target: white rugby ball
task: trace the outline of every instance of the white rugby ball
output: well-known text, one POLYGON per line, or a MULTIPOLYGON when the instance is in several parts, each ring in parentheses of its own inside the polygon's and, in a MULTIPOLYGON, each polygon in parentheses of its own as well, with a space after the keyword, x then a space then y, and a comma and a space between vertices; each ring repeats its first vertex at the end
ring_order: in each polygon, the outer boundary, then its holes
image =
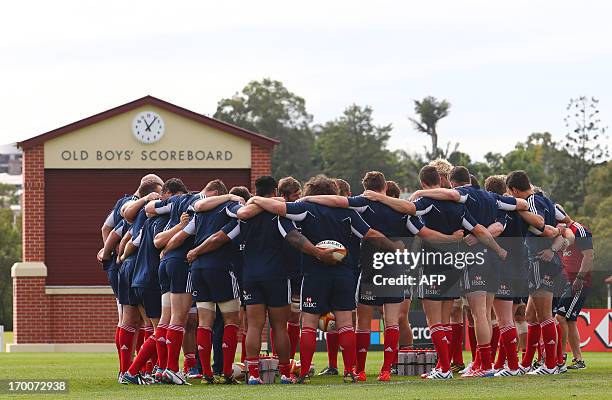
POLYGON ((316 247, 320 249, 334 249, 333 255, 336 260, 341 261, 346 257, 347 253, 347 249, 339 242, 332 240, 323 240, 316 244, 316 247))

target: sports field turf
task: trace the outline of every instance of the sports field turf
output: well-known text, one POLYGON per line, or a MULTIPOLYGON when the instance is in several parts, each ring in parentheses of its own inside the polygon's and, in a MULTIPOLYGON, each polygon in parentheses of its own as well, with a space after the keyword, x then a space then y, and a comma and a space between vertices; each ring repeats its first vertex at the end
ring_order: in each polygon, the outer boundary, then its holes
MULTIPOLYGON (((598 399, 612 398, 612 353, 586 353, 585 358, 589 369, 555 376, 475 379, 464 379, 456 378, 451 381, 425 381, 418 378, 393 377, 393 382, 381 384, 375 380, 383 352, 368 353, 368 383, 342 384, 340 377, 314 377, 310 385, 283 386, 279 385, 249 386, 199 386, 197 382, 192 386, 186 387, 160 385, 150 386, 124 386, 116 383, 116 354, 40 353, 0 353, 0 379, 34 380, 55 379, 65 379, 70 381, 69 393, 58 395, 52 394, 38 395, 43 398, 104 399, 108 400, 121 398, 140 399, 210 398, 217 399, 279 399, 283 400, 306 399, 354 399, 358 400, 375 399, 428 399, 519 398, 558 399, 572 398, 583 399, 589 398, 598 399)), ((316 353, 315 362, 317 370, 326 365, 326 353, 316 353)), ((0 398, 33 398, 33 395, 12 395, 0 394, 0 398)))

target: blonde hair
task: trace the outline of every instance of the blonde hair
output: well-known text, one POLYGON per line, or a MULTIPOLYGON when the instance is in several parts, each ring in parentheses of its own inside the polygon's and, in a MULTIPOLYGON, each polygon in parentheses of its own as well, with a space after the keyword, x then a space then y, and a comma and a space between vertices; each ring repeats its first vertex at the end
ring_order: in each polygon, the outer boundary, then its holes
POLYGON ((447 178, 449 177, 452 169, 453 169, 453 165, 447 160, 443 158, 437 158, 437 159, 430 161, 428 165, 434 167, 440 176, 443 176, 447 178))

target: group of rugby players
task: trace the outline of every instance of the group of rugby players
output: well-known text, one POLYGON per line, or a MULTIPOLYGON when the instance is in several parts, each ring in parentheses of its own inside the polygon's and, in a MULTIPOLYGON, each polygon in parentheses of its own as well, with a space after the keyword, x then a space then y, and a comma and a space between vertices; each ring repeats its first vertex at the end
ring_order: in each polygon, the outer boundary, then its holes
POLYGON ((531 184, 523 170, 487 178, 483 189, 465 167, 454 167, 439 158, 421 169, 419 177, 422 188, 407 200, 399 198, 400 188, 378 171, 368 172, 363 179, 363 194, 353 197, 347 181, 317 175, 302 185, 290 176, 277 181, 269 175, 257 178, 254 197, 245 186, 228 190, 221 180, 209 181, 201 192, 189 192, 178 177, 163 181, 154 174, 143 177, 136 193, 119 198, 102 226, 103 247, 98 254, 117 298, 119 318, 115 338, 119 359, 119 382, 125 384, 187 384, 189 378, 208 384, 237 384, 233 369, 238 337, 242 336, 242 358, 247 367, 247 384, 262 384, 259 367, 263 328, 269 320, 274 355, 278 358, 278 373, 282 384, 309 382, 320 315, 333 312, 336 328, 326 333, 329 365, 320 375, 338 375, 337 354, 342 351, 344 382, 366 382, 365 368, 373 314, 376 309, 384 315, 384 360, 377 380, 389 381, 397 363, 398 350, 413 343, 408 314, 413 293, 408 289, 403 296, 381 297, 360 291, 360 247, 369 237, 388 252, 405 248, 403 243, 390 238, 418 237, 422 250, 434 253, 444 248, 485 254, 486 263, 458 268, 447 265, 420 265, 419 276, 434 274, 447 277, 443 284, 421 282, 415 290, 423 306, 439 362, 423 379, 448 379, 458 372, 464 377, 478 377, 557 374, 565 371, 565 342, 568 338, 574 354, 573 368, 583 368, 575 321, 588 289, 593 256, 591 234, 531 184), (464 314, 467 318, 472 360, 466 368, 462 359, 464 314), (344 258, 316 243, 332 240, 342 244, 348 253, 344 258), (299 369, 292 363, 299 343, 299 369), (542 364, 532 363, 538 348, 542 364), (179 368, 180 350, 184 351, 184 366, 179 368), (211 351, 214 346, 216 366, 211 366, 211 351), (521 343, 522 360, 517 359, 521 343))

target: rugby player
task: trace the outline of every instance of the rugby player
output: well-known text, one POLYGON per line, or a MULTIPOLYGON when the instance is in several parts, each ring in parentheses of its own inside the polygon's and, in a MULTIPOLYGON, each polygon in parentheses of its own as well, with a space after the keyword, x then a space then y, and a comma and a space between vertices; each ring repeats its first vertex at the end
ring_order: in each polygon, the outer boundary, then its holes
MULTIPOLYGON (((162 214, 146 219, 142 227, 133 242, 138 248, 131 282, 135 300, 142 317, 151 321, 153 329, 157 328, 161 314, 161 292, 159 282, 158 273, 160 258, 160 251, 154 246, 154 239, 157 234, 163 231, 169 220, 169 214, 162 214)), ((157 340, 154 334, 148 337, 144 342, 132 364, 122 378, 124 383, 135 384, 145 384, 150 382, 140 375, 140 371, 151 357, 157 359, 156 352, 157 340)), ((177 178, 171 178, 164 183, 161 194, 161 199, 164 200, 174 195, 187 193, 187 189, 181 180, 177 178)), ((145 216, 145 209, 141 208, 137 219, 145 216)))
POLYGON ((191 286, 189 276, 189 266, 185 258, 187 253, 193 245, 193 241, 189 239, 171 244, 173 237, 184 229, 192 218, 192 205, 205 196, 204 191, 197 193, 190 193, 172 196, 165 200, 148 203, 144 210, 148 216, 167 214, 171 216, 163 232, 158 233, 153 240, 156 248, 161 249, 158 275, 162 294, 162 311, 160 320, 155 333, 157 340, 158 364, 159 368, 155 375, 156 380, 176 384, 186 384, 185 375, 179 368, 179 358, 184 336, 186 323, 192 304, 191 286))
MULTIPOLYGON (((237 335, 240 323, 239 314, 240 305, 239 298, 239 289, 236 277, 232 270, 231 259, 233 246, 227 244, 214 251, 199 255, 191 264, 190 282, 196 302, 198 314, 198 330, 196 339, 202 366, 202 378, 204 383, 214 383, 210 360, 212 344, 212 328, 216 315, 216 307, 219 306, 224 320, 223 349, 223 374, 219 383, 230 384, 237 383, 232 376, 232 366, 237 344, 237 335)), ((176 234, 165 247, 171 249, 184 244, 188 239, 193 238, 189 248, 200 245, 209 237, 226 225, 235 214, 229 211, 230 207, 244 201, 241 197, 229 194, 225 185, 221 180, 217 179, 207 184, 203 192, 206 198, 197 201, 192 207, 196 213, 187 226, 176 234)), ((238 229, 228 235, 231 239, 239 233, 238 229)))
MULTIPOLYGON (((540 238, 545 227, 539 232, 538 226, 531 224, 526 239, 529 262, 529 303, 532 303, 539 326, 539 332, 528 332, 527 350, 519 367, 521 371, 533 375, 548 375, 558 373, 556 353, 557 333, 552 312, 553 293, 561 278, 561 262, 556 252, 561 250, 570 243, 566 238, 561 247, 554 247, 553 238, 546 237, 540 238), (544 365, 532 371, 530 369, 534 351, 534 344, 539 341, 540 333, 543 338, 546 356, 544 365)), ((529 210, 543 219, 546 225, 555 226, 557 221, 555 204, 542 194, 535 195, 528 177, 524 171, 513 171, 506 177, 506 184, 509 190, 515 197, 527 200, 529 204, 529 210)))
MULTIPOLYGON (((122 242, 125 246, 120 245, 117 262, 121 264, 119 272, 118 285, 119 302, 122 307, 122 328, 119 335, 119 341, 121 353, 121 359, 120 363, 121 375, 125 373, 131 364, 131 360, 134 347, 133 339, 136 331, 140 326, 140 322, 141 318, 131 285, 131 279, 137 253, 136 252, 137 248, 133 243, 131 239, 137 235, 144 222, 145 218, 139 218, 133 219, 138 213, 133 211, 134 208, 139 209, 143 207, 146 202, 159 198, 159 193, 162 187, 158 182, 151 181, 141 185, 138 191, 139 199, 127 201, 123 206, 124 220, 124 224, 134 222, 123 237, 122 242)), ((151 325, 149 320, 146 325, 151 325)))
POLYGON ((562 332, 557 339, 560 343, 557 354, 557 365, 563 365, 564 361, 563 351, 568 341, 573 354, 572 364, 566 369, 585 369, 586 365, 582 357, 582 353, 580 349, 580 338, 576 322, 578 316, 590 291, 591 283, 591 273, 593 266, 594 253, 591 233, 588 228, 576 221, 570 220, 568 226, 575 236, 575 242, 560 254, 563 267, 563 273, 568 282, 555 308, 556 318, 559 322, 562 332))
MULTIPOLYGON (((119 358, 120 354, 119 337, 121 321, 121 306, 118 301, 118 267, 116 263, 116 259, 117 255, 115 250, 122 237, 116 234, 108 244, 109 251, 105 255, 104 248, 111 233, 113 233, 114 229, 123 219, 122 208, 128 201, 138 199, 138 190, 134 194, 130 195, 127 194, 118 199, 102 225, 101 231, 103 247, 98 253, 98 261, 102 263, 103 269, 107 272, 109 283, 113 291, 117 304, 118 321, 115 333, 115 342, 119 358)), ((164 183, 156 174, 149 174, 141 177, 140 185, 147 182, 152 181, 162 184, 164 183)))
MULTIPOLYGON (((291 285, 291 313, 287 324, 287 328, 290 344, 290 359, 294 359, 296 351, 300 338, 300 296, 302 276, 302 253, 285 241, 283 244, 283 257, 290 281, 291 285)), ((300 182, 292 177, 284 177, 278 181, 278 193, 287 202, 293 202, 298 200, 302 195, 302 188, 300 182)), ((299 230, 301 225, 297 222, 295 227, 299 230)))
MULTIPOLYGON (((388 237, 401 238, 411 237, 417 234, 421 237, 442 242, 452 242, 462 238, 462 233, 458 232, 454 235, 444 235, 424 227, 417 217, 410 218, 406 214, 415 214, 414 204, 406 213, 398 212, 381 202, 375 201, 384 198, 393 199, 386 196, 386 181, 384 175, 376 170, 366 173, 362 181, 362 185, 372 199, 361 196, 345 198, 338 196, 327 197, 323 196, 304 197, 304 201, 330 206, 341 207, 349 207, 359 212, 367 223, 379 232, 388 237)), ((358 381, 365 381, 365 365, 370 339, 370 330, 374 307, 383 307, 385 324, 384 341, 385 355, 378 381, 390 381, 391 367, 394 361, 398 349, 399 337, 399 318, 401 303, 405 300, 404 296, 390 297, 378 297, 360 290, 357 311, 357 355, 356 372, 358 381)), ((404 200, 394 199, 406 203, 404 200)))

